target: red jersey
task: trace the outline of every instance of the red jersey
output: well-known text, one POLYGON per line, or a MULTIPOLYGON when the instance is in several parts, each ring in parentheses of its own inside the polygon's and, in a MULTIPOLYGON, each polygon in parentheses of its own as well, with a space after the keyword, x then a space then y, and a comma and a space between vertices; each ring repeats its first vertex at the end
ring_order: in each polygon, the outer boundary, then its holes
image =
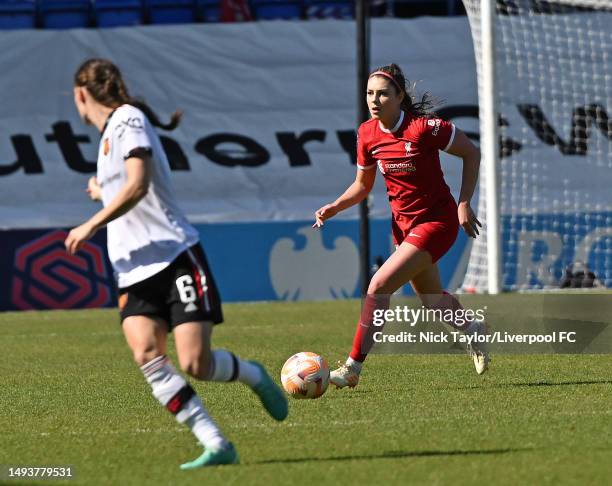
POLYGON ((384 177, 393 214, 402 216, 409 220, 447 206, 453 199, 449 188, 444 180, 439 157, 439 150, 447 150, 452 144, 455 134, 455 126, 451 123, 438 118, 414 117, 402 111, 396 126, 390 130, 384 129, 376 118, 362 123, 358 131, 357 165, 360 170, 373 170, 377 165, 384 177))

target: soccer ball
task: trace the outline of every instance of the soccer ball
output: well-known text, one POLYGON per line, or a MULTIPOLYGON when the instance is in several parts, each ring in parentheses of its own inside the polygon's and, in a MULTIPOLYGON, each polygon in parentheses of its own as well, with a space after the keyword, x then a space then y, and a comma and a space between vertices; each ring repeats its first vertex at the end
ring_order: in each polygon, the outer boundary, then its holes
POLYGON ((290 357, 285 363, 281 372, 281 380, 283 387, 288 394, 295 398, 301 399, 308 398, 317 398, 323 395, 328 388, 330 372, 328 364, 322 357, 315 353, 311 352, 300 352, 290 357))

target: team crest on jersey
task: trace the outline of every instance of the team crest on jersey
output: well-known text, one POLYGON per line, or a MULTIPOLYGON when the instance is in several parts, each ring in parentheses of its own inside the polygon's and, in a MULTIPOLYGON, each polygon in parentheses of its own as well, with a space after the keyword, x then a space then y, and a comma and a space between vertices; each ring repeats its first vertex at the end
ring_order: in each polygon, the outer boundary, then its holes
POLYGON ((103 153, 105 156, 108 155, 110 148, 110 143, 108 138, 105 138, 103 142, 103 153))
POLYGON ((406 156, 407 154, 408 156, 411 150, 411 142, 409 142, 405 143, 406 156))

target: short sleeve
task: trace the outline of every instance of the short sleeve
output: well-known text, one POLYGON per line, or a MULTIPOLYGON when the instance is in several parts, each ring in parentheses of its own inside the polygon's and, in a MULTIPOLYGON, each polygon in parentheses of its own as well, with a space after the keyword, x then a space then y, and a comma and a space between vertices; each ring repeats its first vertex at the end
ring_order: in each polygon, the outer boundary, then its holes
POLYGON ((133 153, 138 153, 137 149, 143 149, 150 152, 152 146, 151 141, 147 133, 145 126, 146 121, 144 115, 140 111, 134 110, 124 113, 116 129, 115 134, 122 158, 126 160, 131 157, 133 153))
POLYGON ((421 134, 421 138, 425 145, 440 150, 447 151, 453 143, 456 129, 454 124, 445 120, 438 118, 430 118, 428 119, 423 119, 423 124, 421 134))
POLYGON ((367 147, 366 140, 364 134, 363 126, 361 126, 358 131, 357 138, 357 168, 361 170, 366 170, 374 168, 376 166, 376 162, 370 154, 367 147))

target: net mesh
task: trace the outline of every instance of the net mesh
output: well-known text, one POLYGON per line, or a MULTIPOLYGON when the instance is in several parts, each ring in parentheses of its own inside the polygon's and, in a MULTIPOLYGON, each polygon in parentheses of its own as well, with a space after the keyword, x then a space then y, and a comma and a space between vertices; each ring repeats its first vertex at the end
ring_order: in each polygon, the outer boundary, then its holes
MULTIPOLYGON (((548 1, 526 0, 497 0, 494 17, 495 45, 495 102, 498 115, 499 153, 499 182, 502 286, 504 290, 545 289, 572 286, 612 286, 612 0, 566 0, 548 1), (582 280, 576 276, 581 272, 595 277, 582 280)), ((473 244, 462 290, 470 292, 481 292, 487 289, 487 226, 484 220, 484 233, 473 244)), ((480 0, 464 0, 470 23, 477 62, 479 98, 490 88, 482 83, 482 68, 480 0)), ((481 168, 478 214, 482 221, 486 213, 484 159, 481 168)), ((481 135, 491 127, 483 126, 481 118, 481 135)))

